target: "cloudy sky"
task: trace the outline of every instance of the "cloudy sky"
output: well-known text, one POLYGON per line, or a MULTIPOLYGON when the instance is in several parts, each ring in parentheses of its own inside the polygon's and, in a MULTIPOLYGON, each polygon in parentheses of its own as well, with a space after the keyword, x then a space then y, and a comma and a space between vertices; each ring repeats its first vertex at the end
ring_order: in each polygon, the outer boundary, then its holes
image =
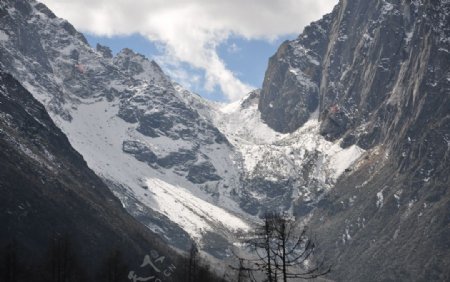
POLYGON ((307 24, 314 20, 320 19, 322 15, 331 11, 337 0, 41 0, 60 17, 67 19, 78 29, 86 34, 90 43, 94 44, 98 42, 109 45, 115 52, 124 47, 129 47, 154 59, 177 81, 194 91, 214 100, 236 100, 251 90, 260 87, 269 56, 273 54, 283 40, 295 38, 307 24))

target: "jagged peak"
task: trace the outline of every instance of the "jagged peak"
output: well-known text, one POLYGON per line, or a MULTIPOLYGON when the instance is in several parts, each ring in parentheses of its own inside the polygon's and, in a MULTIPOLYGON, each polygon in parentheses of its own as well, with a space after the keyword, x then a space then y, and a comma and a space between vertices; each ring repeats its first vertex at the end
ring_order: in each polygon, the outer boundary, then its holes
POLYGON ((44 14, 48 17, 52 19, 53 19, 57 18, 55 14, 45 5, 42 3, 37 3, 34 5, 35 9, 44 14))
POLYGON ((76 30, 74 26, 66 20, 58 17, 44 4, 34 0, 7 0, 2 2, 0 7, 6 11, 12 19, 17 20, 22 17, 23 19, 28 20, 29 17, 32 17, 44 23, 52 23, 59 26, 71 35, 85 44, 88 45, 88 41, 83 34, 76 30))
POLYGON ((125 47, 117 53, 115 57, 138 57, 144 59, 146 59, 147 58, 143 55, 139 53, 138 53, 131 49, 127 47, 125 47))
POLYGON ((156 84, 159 84, 167 86, 170 84, 170 79, 166 75, 161 68, 155 61, 148 58, 144 55, 136 52, 129 48, 124 48, 118 53, 113 58, 113 63, 118 67, 134 77, 136 79, 140 79, 150 81, 156 84))
POLYGON ((98 43, 96 45, 96 50, 105 58, 113 58, 112 52, 110 48, 107 46, 102 45, 98 43))

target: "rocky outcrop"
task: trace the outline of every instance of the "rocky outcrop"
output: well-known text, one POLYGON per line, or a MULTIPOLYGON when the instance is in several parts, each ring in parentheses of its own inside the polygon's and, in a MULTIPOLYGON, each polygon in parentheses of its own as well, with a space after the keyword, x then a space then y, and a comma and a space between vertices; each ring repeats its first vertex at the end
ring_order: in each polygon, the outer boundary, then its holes
POLYGON ((213 165, 209 162, 208 161, 204 161, 204 162, 190 166, 189 171, 187 177, 190 181, 194 183, 201 184, 210 181, 217 181, 223 179, 218 175, 216 174, 216 170, 213 165))
POLYGON ((268 68, 266 72, 259 102, 259 110, 264 121, 271 127, 279 132, 284 133, 293 132, 304 124, 309 118, 311 113, 317 109, 319 104, 319 92, 322 69, 322 63, 327 47, 329 41, 330 27, 333 16, 328 14, 320 21, 316 22, 305 28, 304 33, 297 39, 293 41, 287 41, 282 44, 275 55, 270 58, 268 68))
POLYGON ((158 158, 145 144, 138 141, 124 141, 123 144, 123 149, 122 147, 123 152, 134 155, 139 161, 142 161, 148 163, 149 165, 153 165, 157 162, 158 158))

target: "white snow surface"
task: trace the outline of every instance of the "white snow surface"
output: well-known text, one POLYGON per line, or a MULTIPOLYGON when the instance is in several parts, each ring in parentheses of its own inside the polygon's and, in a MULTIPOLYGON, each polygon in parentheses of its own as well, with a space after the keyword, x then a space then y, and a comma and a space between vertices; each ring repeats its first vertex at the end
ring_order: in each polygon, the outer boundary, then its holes
POLYGON ((224 228, 235 231, 239 230, 248 231, 250 227, 244 220, 206 201, 194 196, 193 194, 182 187, 178 186, 173 186, 162 180, 157 178, 146 178, 146 184, 153 198, 158 206, 158 210, 169 217, 172 221, 176 223, 195 238, 199 240, 205 231, 215 231, 210 227, 218 222, 222 223, 224 228))
POLYGON ((378 192, 377 191, 376 197, 377 195, 377 199, 376 204, 377 208, 382 208, 384 203, 384 201, 383 190, 382 190, 378 192))
POLYGON ((6 41, 10 38, 9 37, 4 31, 0 30, 0 41, 6 41))
POLYGON ((239 147, 244 144, 253 145, 257 145, 270 144, 280 139, 285 135, 278 133, 272 129, 262 121, 260 113, 257 108, 257 103, 252 103, 248 108, 242 108, 241 105, 245 98, 242 99, 242 100, 228 104, 222 105, 217 105, 214 117, 213 117, 215 125, 227 136, 229 140, 234 146, 239 147))

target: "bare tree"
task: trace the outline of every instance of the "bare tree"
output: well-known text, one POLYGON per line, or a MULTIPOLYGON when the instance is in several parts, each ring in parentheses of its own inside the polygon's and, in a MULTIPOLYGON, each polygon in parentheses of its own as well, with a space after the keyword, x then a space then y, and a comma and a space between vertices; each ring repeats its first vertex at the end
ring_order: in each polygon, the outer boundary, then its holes
POLYGON ((295 278, 310 279, 327 274, 332 269, 324 265, 323 261, 317 263, 313 257, 316 246, 307 234, 307 228, 301 228, 295 220, 284 214, 276 213, 265 213, 263 224, 256 228, 254 232, 248 235, 244 242, 251 252, 254 258, 245 258, 250 266, 244 269, 251 271, 262 271, 265 275, 268 282, 277 282, 280 278, 284 282, 295 278))

